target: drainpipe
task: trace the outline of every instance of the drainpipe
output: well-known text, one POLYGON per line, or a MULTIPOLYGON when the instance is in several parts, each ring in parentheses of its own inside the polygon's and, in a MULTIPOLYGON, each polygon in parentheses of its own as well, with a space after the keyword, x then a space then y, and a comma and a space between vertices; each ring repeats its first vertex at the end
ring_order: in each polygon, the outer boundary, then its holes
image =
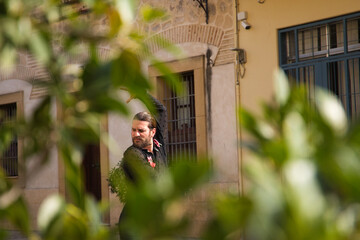
MULTIPOLYGON (((237 138, 237 150, 238 166, 240 177, 239 175, 238 184, 239 192, 240 194, 244 194, 243 161, 242 149, 240 146, 242 138, 242 134, 240 125, 239 124, 240 122, 239 117, 237 111, 236 114, 236 118, 237 122, 236 126, 237 138)), ((241 94, 240 89, 241 91, 240 78, 241 72, 239 60, 238 58, 239 56, 237 53, 236 58, 236 68, 235 85, 236 107, 236 112, 241 106, 241 94)), ((235 39, 236 49, 239 49, 239 26, 237 18, 237 14, 239 9, 239 0, 234 0, 235 6, 235 28, 236 26, 235 33, 235 39)))

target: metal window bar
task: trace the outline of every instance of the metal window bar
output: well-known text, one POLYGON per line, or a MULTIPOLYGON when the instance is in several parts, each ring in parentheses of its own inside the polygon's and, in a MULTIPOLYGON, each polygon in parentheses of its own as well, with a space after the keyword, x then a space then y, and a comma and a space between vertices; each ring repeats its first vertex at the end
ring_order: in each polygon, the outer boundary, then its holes
POLYGON ((344 61, 340 61, 336 62, 331 62, 327 64, 328 82, 328 90, 338 97, 349 117, 351 117, 351 105, 349 87, 345 77, 344 61))
MULTIPOLYGON (((7 176, 11 177, 15 177, 18 176, 18 141, 16 136, 14 134, 14 136, 10 144, 6 150, 0 155, 0 163, 7 176)), ((16 119, 17 106, 16 103, 12 103, 8 104, 0 105, 0 125, 4 125, 13 123, 16 119)))
POLYGON ((359 107, 360 109, 360 73, 359 75, 360 69, 360 63, 359 58, 354 58, 356 59, 349 59, 347 62, 347 66, 345 66, 345 69, 347 69, 346 73, 348 74, 349 86, 349 105, 352 109, 349 109, 350 114, 349 114, 352 118, 354 120, 358 118, 360 114, 359 107))
POLYGON ((342 103, 350 119, 356 119, 360 114, 359 104, 360 104, 360 81, 359 77, 360 67, 360 12, 356 13, 316 22, 297 26, 279 30, 279 63, 281 68, 291 77, 290 81, 297 84, 304 83, 309 91, 309 99, 314 95, 314 89, 316 85, 324 87, 337 96, 342 103), (312 48, 312 54, 306 50, 306 56, 301 52, 307 48, 307 46, 312 48), (290 49, 295 48, 295 56, 288 54, 290 49), (304 39, 304 34, 311 35, 312 40, 304 39), (290 38, 295 32, 295 39, 290 38), (307 44, 303 45, 306 40, 307 44))
POLYGON ((293 58, 285 57, 287 51, 290 44, 294 44, 297 49, 295 52, 295 63, 299 63, 299 61, 317 60, 314 58, 331 57, 341 54, 347 54, 347 52, 360 51, 360 12, 344 16, 336 17, 335 18, 297 26, 279 30, 279 38, 282 45, 280 45, 280 65, 294 64, 293 58), (295 40, 291 39, 291 35, 295 32, 295 40), (318 48, 312 46, 316 44, 318 48), (307 44, 303 45, 306 40, 307 44), (306 50, 304 55, 304 50, 306 50))
POLYGON ((196 155, 196 134, 195 103, 194 80, 194 75, 192 71, 190 72, 180 73, 182 85, 183 84, 184 93, 178 96, 172 89, 166 88, 164 90, 164 97, 163 101, 168 111, 168 141, 167 148, 169 161, 178 161, 182 155, 182 157, 191 158, 196 155))

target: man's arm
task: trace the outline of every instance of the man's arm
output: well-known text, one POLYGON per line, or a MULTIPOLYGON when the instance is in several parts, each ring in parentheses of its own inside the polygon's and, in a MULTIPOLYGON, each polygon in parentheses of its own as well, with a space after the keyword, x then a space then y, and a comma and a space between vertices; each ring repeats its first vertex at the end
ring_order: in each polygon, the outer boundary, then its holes
POLYGON ((151 95, 149 93, 148 95, 156 109, 156 114, 154 115, 156 122, 157 126, 156 127, 156 133, 154 137, 155 139, 165 146, 165 145, 167 142, 167 110, 165 106, 157 99, 151 95))

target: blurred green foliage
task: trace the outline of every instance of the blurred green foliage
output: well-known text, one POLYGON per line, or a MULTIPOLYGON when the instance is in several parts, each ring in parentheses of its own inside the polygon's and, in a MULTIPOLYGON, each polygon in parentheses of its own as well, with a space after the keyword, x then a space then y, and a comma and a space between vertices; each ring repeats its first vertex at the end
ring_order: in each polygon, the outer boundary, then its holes
POLYGON ((315 90, 315 101, 309 101, 305 87, 301 86, 291 89, 284 74, 280 72, 276 76, 275 86, 276 92, 273 102, 264 105, 262 109, 262 116, 256 116, 243 109, 239 112, 242 125, 249 135, 248 141, 244 143, 250 150, 244 164, 248 185, 244 198, 250 202, 252 210, 246 217, 246 223, 244 227, 244 235, 251 239, 359 239, 359 197, 360 189, 358 184, 360 164, 359 145, 359 124, 355 122, 349 122, 342 106, 337 97, 320 89, 315 90))
MULTIPOLYGON (((239 117, 242 129, 246 134, 243 143, 244 191, 241 195, 236 191, 232 193, 219 192, 208 190, 211 196, 207 201, 209 220, 202 230, 200 238, 209 240, 226 239, 289 239, 324 239, 359 239, 359 179, 360 160, 359 141, 360 130, 357 122, 349 122, 341 104, 336 97, 320 89, 315 90, 316 100, 311 102, 304 87, 290 88, 284 74, 280 71, 275 78, 275 95, 273 101, 263 104, 260 117, 243 109, 239 109, 239 117)), ((178 234, 186 232, 192 223, 191 214, 185 210, 171 209, 175 213, 179 211, 177 225, 166 228, 171 221, 166 219, 166 206, 187 206, 188 194, 195 190, 197 180, 191 177, 196 175, 206 183, 212 178, 212 167, 200 164, 212 162, 210 160, 200 161, 194 167, 185 161, 173 166, 156 181, 145 179, 143 184, 132 189, 131 195, 127 201, 133 209, 127 228, 132 230, 139 239, 176 239, 178 234), (179 181, 169 180, 176 175, 179 181), (171 191, 167 191, 169 185, 171 191)))
MULTIPOLYGON (((66 200, 59 196, 50 196, 43 204, 38 217, 39 235, 31 232, 29 214, 22 193, 21 187, 8 181, 4 173, 0 173, 0 218, 8 220, 26 236, 30 238, 57 239, 107 239, 110 235, 110 231, 101 221, 106 204, 97 202, 85 193, 81 165, 83 152, 86 145, 95 142, 109 143, 108 136, 100 127, 104 115, 110 112, 127 116, 129 111, 124 100, 119 97, 119 90, 126 89, 131 96, 135 96, 152 110, 152 106, 145 93, 152 90, 152 85, 142 70, 142 61, 146 60, 151 64, 158 66, 159 72, 164 73, 164 80, 179 90, 180 86, 176 76, 172 75, 167 67, 159 64, 155 57, 151 55, 145 40, 147 36, 140 33, 132 25, 136 16, 137 1, 127 0, 79 0, 75 1, 61 0, 0 0, 0 67, 2 72, 11 72, 19 61, 19 54, 29 54, 48 75, 48 79, 35 79, 33 84, 46 88, 47 92, 32 114, 12 125, 1 124, 0 135, 0 152, 5 151, 14 135, 24 141, 24 163, 20 168, 24 169, 32 155, 41 160, 34 169, 44 167, 49 160, 51 150, 57 147, 65 168, 65 182, 68 194, 66 200), (112 51, 107 57, 101 57, 99 46, 105 46, 112 51), (62 109, 61 114, 57 117, 53 116, 55 103, 62 109)), ((165 16, 164 12, 146 5, 140 12, 142 21, 152 21, 165 16)), ((168 50, 176 54, 174 48, 168 44, 168 50)))
MULTIPOLYGON (((176 78, 167 67, 154 57, 145 43, 146 36, 134 30, 131 24, 135 16, 136 1, 126 0, 110 1, 96 0, 70 1, 48 0, 0 0, 0 66, 3 71, 12 71, 18 60, 18 52, 30 53, 51 78, 47 80, 37 79, 36 83, 46 87, 48 93, 30 116, 12 125, 2 125, 0 131, 0 151, 5 151, 14 134, 26 142, 24 153, 25 161, 34 155, 41 159, 39 168, 48 162, 51 149, 56 146, 66 169, 65 178, 69 196, 66 200, 61 196, 50 196, 41 206, 38 217, 38 233, 31 232, 29 214, 20 186, 14 185, 0 171, 0 219, 9 221, 27 237, 33 239, 111 239, 113 231, 102 223, 102 215, 106 210, 106 203, 98 203, 85 193, 81 167, 82 155, 86 144, 100 140, 107 144, 108 137, 99 127, 104 114, 110 112, 126 115, 130 112, 125 103, 118 95, 118 91, 125 88, 132 95, 136 96, 151 109, 150 103, 145 92, 152 90, 152 85, 140 68, 144 57, 163 74, 167 83, 180 89, 176 78), (113 51, 107 59, 99 58, 99 45, 108 45, 113 51), (86 52, 81 68, 74 66, 71 60, 86 52), (62 114, 54 119, 52 108, 55 101, 62 107, 62 114), (105 20, 107 24, 105 28, 97 30, 97 25, 105 20), (77 70, 68 75, 73 66, 77 70)), ((240 124, 247 133, 246 141, 242 142, 244 172, 244 194, 213 192, 207 202, 209 219, 201 233, 201 239, 238 239, 242 236, 246 239, 320 239, 324 240, 341 239, 359 239, 360 157, 360 124, 349 123, 341 106, 336 98, 320 90, 316 91, 316 101, 309 103, 306 91, 301 87, 292 89, 288 86, 286 77, 281 73, 276 76, 274 101, 263 105, 261 116, 257 116, 243 109, 239 111, 240 124)), ((172 166, 156 179, 141 171, 140 184, 126 183, 126 198, 131 218, 125 223, 130 232, 139 239, 178 239, 190 228, 192 220, 186 208, 191 193, 211 179, 213 172, 210 159, 197 159, 197 161, 182 161, 172 166)), ((140 12, 144 21, 153 21, 165 14, 146 5, 140 12)), ((155 39, 175 55, 178 51, 164 39, 155 39)), ((127 182, 114 179, 113 191, 119 194, 118 183, 127 182)), ((5 232, 0 232, 0 238, 5 238, 5 232)))
MULTIPOLYGON (((127 185, 126 201, 128 218, 125 221, 123 227, 136 239, 177 239, 184 235, 191 225, 192 222, 191 217, 188 213, 187 205, 189 204, 188 194, 208 181, 211 175, 211 170, 209 162, 205 158, 196 163, 191 159, 184 159, 175 164, 154 179, 149 171, 142 171, 138 173, 142 176, 139 183, 135 184, 131 183, 127 185)), ((138 168, 139 165, 132 166, 138 168)))

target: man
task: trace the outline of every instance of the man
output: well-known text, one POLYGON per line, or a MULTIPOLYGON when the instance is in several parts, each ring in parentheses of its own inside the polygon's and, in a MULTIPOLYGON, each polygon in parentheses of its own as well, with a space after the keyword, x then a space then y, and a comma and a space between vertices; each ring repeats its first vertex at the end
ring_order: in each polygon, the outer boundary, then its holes
MULTIPOLYGON (((156 109, 156 115, 154 116, 147 112, 140 112, 135 115, 132 121, 131 135, 133 144, 125 150, 121 165, 120 165, 124 172, 126 177, 130 182, 137 183, 139 175, 136 175, 136 169, 137 165, 135 163, 139 164, 148 169, 150 173, 155 176, 167 165, 165 143, 165 137, 167 126, 167 112, 165 107, 157 99, 150 95, 148 95, 156 109)), ((126 203, 119 218, 120 239, 133 239, 122 226, 122 224, 127 217, 126 203)), ((126 102, 130 102, 131 98, 126 102)))
POLYGON ((133 145, 128 148, 124 153, 123 161, 122 165, 127 176, 131 180, 135 180, 130 168, 129 169, 128 163, 133 159, 141 161, 143 163, 147 164, 157 172, 159 172, 163 167, 167 166, 165 143, 164 135, 167 128, 167 112, 165 107, 157 99, 150 95, 148 95, 156 109, 156 113, 155 117, 148 112, 140 112, 135 115, 132 122, 131 134, 133 145))

